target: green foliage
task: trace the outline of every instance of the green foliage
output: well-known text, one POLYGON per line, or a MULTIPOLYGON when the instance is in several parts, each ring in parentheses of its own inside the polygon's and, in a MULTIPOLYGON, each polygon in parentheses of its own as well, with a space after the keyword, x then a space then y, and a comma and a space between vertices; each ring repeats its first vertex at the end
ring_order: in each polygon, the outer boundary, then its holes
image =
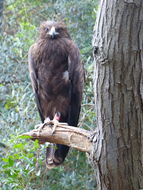
POLYGON ((35 152, 38 152, 39 145, 38 141, 36 141, 33 143, 32 143, 29 141, 28 143, 24 140, 20 138, 13 135, 10 138, 10 139, 7 144, 8 146, 6 154, 6 156, 2 158, 2 170, 1 170, 5 177, 2 181, 3 185, 3 189, 10 189, 8 188, 15 189, 24 189, 26 184, 28 184, 30 183, 39 176, 40 173, 38 172, 40 171, 38 165, 41 165, 41 160, 36 158, 35 152))
POLYGON ((22 139, 19 135, 33 128, 36 124, 40 122, 39 116, 36 107, 29 78, 27 59, 28 50, 30 46, 36 39, 40 22, 49 19, 63 20, 67 25, 72 37, 78 45, 80 49, 82 58, 86 69, 85 76, 86 79, 80 121, 78 126, 93 130, 95 123, 94 103, 92 78, 93 72, 93 63, 91 42, 92 38, 92 33, 95 20, 98 1, 94 0, 79 1, 56 0, 6 0, 5 4, 3 22, 3 34, 0 38, 1 53, 0 56, 0 70, 1 74, 0 81, 0 119, 1 123, 0 128, 0 189, 4 190, 8 190, 12 189, 17 190, 28 189, 47 190, 76 190, 74 189, 81 190, 95 189, 95 181, 93 175, 93 171, 89 165, 85 154, 74 150, 71 150, 63 166, 54 169, 49 172, 45 167, 45 149, 46 145, 39 146, 37 141, 32 142, 27 139, 22 139))

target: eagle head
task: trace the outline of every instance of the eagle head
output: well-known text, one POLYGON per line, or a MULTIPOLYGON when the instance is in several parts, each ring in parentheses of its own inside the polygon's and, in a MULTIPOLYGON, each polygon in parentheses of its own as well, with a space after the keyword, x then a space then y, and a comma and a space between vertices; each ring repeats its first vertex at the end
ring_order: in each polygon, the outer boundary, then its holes
POLYGON ((60 38, 70 38, 70 36, 64 23, 53 21, 47 21, 43 22, 40 26, 40 38, 44 39, 53 40, 60 38))

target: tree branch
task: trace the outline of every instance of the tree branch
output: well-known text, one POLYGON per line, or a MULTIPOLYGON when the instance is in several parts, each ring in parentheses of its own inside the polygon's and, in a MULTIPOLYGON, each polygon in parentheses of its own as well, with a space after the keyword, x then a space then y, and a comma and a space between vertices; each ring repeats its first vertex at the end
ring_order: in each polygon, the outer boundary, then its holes
POLYGON ((91 135, 92 137, 92 132, 80 128, 69 126, 65 123, 57 123, 56 127, 57 128, 53 129, 54 125, 54 123, 55 122, 52 121, 42 124, 39 125, 40 127, 29 132, 22 134, 24 136, 31 136, 31 139, 34 140, 38 139, 40 144, 45 144, 43 143, 48 142, 57 144, 61 144, 65 145, 78 149, 79 151, 86 152, 90 153, 92 151, 92 147, 93 147, 92 143, 90 140, 91 135))

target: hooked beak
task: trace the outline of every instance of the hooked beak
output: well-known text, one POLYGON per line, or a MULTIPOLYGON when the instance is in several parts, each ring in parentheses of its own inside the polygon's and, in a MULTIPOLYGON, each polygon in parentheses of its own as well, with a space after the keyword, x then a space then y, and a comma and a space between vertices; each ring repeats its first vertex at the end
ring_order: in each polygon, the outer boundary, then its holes
POLYGON ((53 40, 54 38, 60 33, 56 32, 55 27, 52 26, 49 32, 48 33, 53 40))

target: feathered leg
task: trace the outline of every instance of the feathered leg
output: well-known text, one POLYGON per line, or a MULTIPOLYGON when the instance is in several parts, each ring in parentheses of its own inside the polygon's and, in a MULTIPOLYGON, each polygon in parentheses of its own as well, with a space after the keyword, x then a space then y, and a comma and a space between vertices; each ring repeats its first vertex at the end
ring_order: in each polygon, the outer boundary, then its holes
MULTIPOLYGON (((48 169, 51 169, 63 163, 68 153, 69 149, 69 147, 65 145, 58 144, 56 145, 52 145, 55 147, 48 147, 46 151, 46 165, 48 169)), ((80 109, 80 105, 78 108, 76 103, 72 103, 72 105, 67 116, 66 117, 60 116, 60 122, 66 122, 70 125, 73 126, 77 126, 78 122, 79 115, 80 109)), ((76 100, 75 98, 74 101, 76 100)))
MULTIPOLYGON (((56 144, 58 145, 52 144, 51 145, 51 146, 46 148, 46 165, 48 169, 51 169, 63 163, 63 161, 64 161, 69 149, 69 147, 64 145, 56 144)), ((55 113, 54 120, 53 118, 55 125, 54 123, 53 134, 55 130, 58 122, 60 119, 60 122, 64 122, 67 121, 67 117, 63 117, 61 114, 57 113, 56 115, 55 113)))
POLYGON ((54 135, 54 131, 55 131, 58 124, 60 120, 61 114, 58 112, 57 112, 54 117, 53 122, 54 124, 52 132, 54 135))

